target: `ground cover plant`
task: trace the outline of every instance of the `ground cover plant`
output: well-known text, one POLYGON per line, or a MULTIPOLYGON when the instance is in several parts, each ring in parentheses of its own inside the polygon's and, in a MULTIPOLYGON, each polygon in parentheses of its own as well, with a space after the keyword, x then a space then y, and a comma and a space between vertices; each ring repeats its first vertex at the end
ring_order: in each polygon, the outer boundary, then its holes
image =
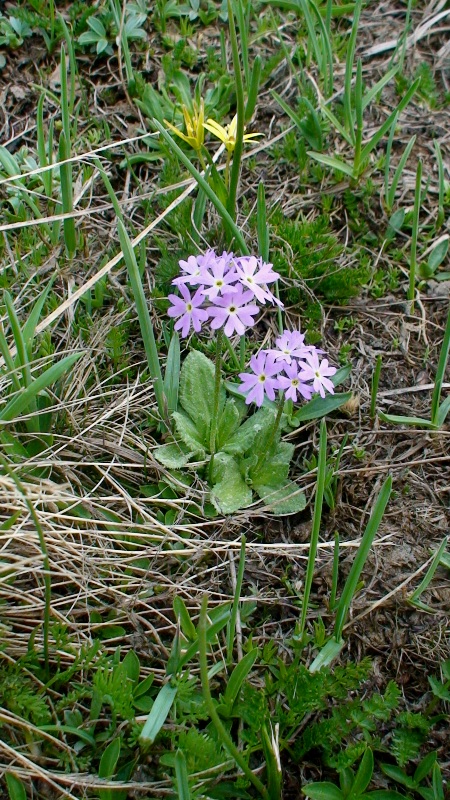
POLYGON ((448 443, 450 321, 448 252, 450 192, 448 35, 450 12, 442 0, 377 4, 334 0, 69 2, 9 0, 0 11, 1 140, 0 145, 0 543, 0 792, 6 798, 285 798, 394 800, 400 797, 442 800, 448 795, 450 672, 449 650, 448 443))

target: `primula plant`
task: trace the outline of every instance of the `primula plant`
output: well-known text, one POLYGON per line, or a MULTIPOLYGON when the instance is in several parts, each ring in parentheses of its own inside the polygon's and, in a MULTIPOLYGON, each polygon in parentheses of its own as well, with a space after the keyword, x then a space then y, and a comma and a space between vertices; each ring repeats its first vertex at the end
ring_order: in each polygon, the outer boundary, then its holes
POLYGON ((224 344, 234 353, 229 337, 236 335, 243 337, 248 329, 254 327, 262 305, 282 305, 270 288, 279 277, 270 264, 253 256, 236 256, 225 251, 220 256, 210 249, 203 255, 193 256, 179 262, 182 273, 172 281, 179 294, 170 294, 168 315, 175 320, 175 329, 185 338, 192 332, 216 335, 216 354, 215 365, 201 352, 193 349, 185 359, 180 376, 179 408, 172 415, 171 441, 155 449, 155 457, 168 468, 179 469, 190 465, 211 487, 211 500, 218 512, 228 514, 251 505, 256 494, 271 511, 290 513, 304 509, 305 496, 288 476, 295 445, 281 440, 282 419, 292 416, 293 405, 302 399, 309 400, 316 393, 322 398, 335 390, 330 378, 337 372, 317 348, 305 344, 304 337, 299 331, 285 331, 276 339, 274 348, 262 350, 250 359, 250 371, 239 373, 240 383, 224 382, 222 375, 222 356, 224 344), (253 405, 258 409, 249 413, 253 405))

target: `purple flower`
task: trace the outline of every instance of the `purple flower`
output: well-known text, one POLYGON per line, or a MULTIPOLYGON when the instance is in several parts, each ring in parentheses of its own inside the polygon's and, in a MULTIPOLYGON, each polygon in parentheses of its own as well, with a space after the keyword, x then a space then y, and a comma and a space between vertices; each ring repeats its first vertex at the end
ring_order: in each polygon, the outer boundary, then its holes
POLYGON ((223 326, 225 335, 229 337, 235 332, 240 335, 243 335, 247 327, 254 325, 254 321, 253 317, 257 315, 259 311, 258 305, 248 303, 254 298, 251 292, 245 292, 240 288, 234 293, 227 293, 222 296, 215 299, 213 305, 208 309, 211 320, 211 329, 217 329, 223 326))
POLYGON ((307 363, 299 362, 300 371, 298 376, 300 381, 313 381, 312 387, 314 392, 318 392, 322 398, 325 397, 326 390, 333 395, 334 387, 328 376, 333 376, 336 372, 336 368, 329 365, 328 359, 324 359, 319 363, 318 353, 315 349, 314 351, 305 355, 304 358, 307 363))
POLYGON ((289 365, 293 358, 303 358, 307 353, 311 352, 312 348, 304 344, 304 335, 297 331, 291 331, 285 330, 281 336, 276 339, 276 349, 269 350, 269 352, 273 353, 276 360, 285 360, 289 365))
POLYGON ((202 293, 209 298, 210 301, 214 300, 219 294, 236 293, 238 288, 235 284, 237 280, 237 272, 231 264, 230 255, 224 252, 222 257, 217 257, 202 271, 202 285, 203 283, 202 293))
POLYGON ((258 301, 263 304, 267 301, 278 304, 281 308, 283 305, 273 294, 267 287, 267 284, 276 281, 280 275, 272 270, 272 265, 264 263, 261 258, 258 259, 253 256, 244 256, 236 259, 237 274, 240 282, 245 288, 250 290, 258 301))
POLYGON ((201 255, 197 256, 191 256, 188 257, 187 261, 183 260, 179 260, 179 265, 185 274, 178 277, 172 281, 173 285, 178 286, 188 283, 192 286, 198 285, 202 283, 203 262, 205 257, 201 255))
POLYGON ((200 332, 202 323, 208 319, 208 313, 205 309, 201 308, 204 298, 199 288, 192 298, 190 292, 184 284, 179 284, 179 290, 182 295, 183 299, 173 294, 168 295, 168 299, 174 304, 168 310, 168 315, 174 318, 178 318, 175 324, 175 330, 181 330, 181 334, 184 338, 188 335, 191 325, 194 331, 200 332))
POLYGON ((299 365, 294 360, 290 363, 284 363, 284 371, 285 375, 280 374, 278 378, 279 385, 285 392, 286 398, 296 402, 298 393, 305 399, 308 400, 312 397, 312 387, 301 381, 299 373, 299 365))
POLYGON ((281 363, 276 363, 272 354, 262 351, 256 356, 252 356, 250 362, 250 366, 254 374, 246 373, 241 373, 239 376, 242 381, 239 391, 247 395, 245 401, 247 405, 254 401, 257 406, 262 406, 265 393, 270 400, 275 400, 275 391, 279 389, 280 385, 278 377, 276 377, 282 368, 281 363))

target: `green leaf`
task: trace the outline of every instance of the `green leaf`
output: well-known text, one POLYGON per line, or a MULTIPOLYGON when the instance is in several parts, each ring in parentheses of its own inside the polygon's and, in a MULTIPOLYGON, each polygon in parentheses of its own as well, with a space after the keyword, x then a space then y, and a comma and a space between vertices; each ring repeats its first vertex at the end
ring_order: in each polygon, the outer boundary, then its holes
POLYGON ((197 633, 196 629, 192 621, 188 610, 183 600, 180 596, 176 595, 173 601, 173 607, 174 613, 179 622, 182 631, 185 637, 190 641, 195 640, 197 633))
POLYGON ((139 680, 140 670, 140 665, 139 658, 133 650, 130 650, 124 658, 122 663, 122 667, 128 678, 133 684, 137 684, 139 680))
POLYGON ((445 398, 445 399, 440 406, 438 410, 437 417, 437 427, 440 428, 442 427, 450 410, 450 395, 445 398))
POLYGON ((437 760, 437 751, 430 751, 421 761, 417 767, 414 773, 414 781, 419 784, 431 771, 433 767, 437 760))
POLYGON ((384 774, 388 776, 388 777, 406 787, 411 789, 415 788, 416 780, 406 774, 403 769, 395 765, 381 763, 381 768, 384 774))
POLYGON ((404 109, 411 99, 419 85, 421 79, 417 79, 413 83, 397 106, 373 136, 371 140, 365 145, 361 153, 361 163, 364 164, 370 154, 391 126, 397 114, 398 114, 404 109))
POLYGON ((317 396, 300 408, 291 418, 290 424, 297 427, 303 422, 311 420, 318 419, 331 413, 346 403, 352 396, 352 392, 328 394, 323 398, 317 396))
POLYGON ((338 641, 334 638, 332 638, 324 645, 309 667, 309 672, 312 673, 318 672, 322 667, 327 666, 338 656, 344 647, 345 641, 342 639, 338 641))
POLYGON ((450 690, 442 683, 432 676, 428 676, 428 680, 431 688, 434 695, 445 702, 450 702, 450 690))
POLYGON ((173 443, 162 445, 154 448, 152 454, 157 461, 170 469, 180 469, 186 466, 189 462, 194 453, 186 450, 186 448, 180 443, 173 443))
POLYGON ((431 423, 431 421, 424 418, 412 417, 396 415, 386 414, 380 410, 377 415, 384 421, 393 424, 407 425, 414 426, 418 426, 428 428, 435 428, 436 426, 431 423))
POLYGON ((44 290, 38 297, 27 320, 23 326, 22 331, 23 337, 26 344, 28 346, 32 343, 36 327, 39 321, 43 307, 48 296, 49 292, 52 287, 54 281, 52 278, 44 290))
POLYGON ((434 800, 444 800, 444 786, 441 769, 438 763, 433 764, 432 779, 432 785, 434 797, 434 800))
MULTIPOLYGON (((100 760, 98 776, 101 778, 108 779, 113 777, 115 773, 118 760, 120 755, 121 745, 121 738, 119 737, 110 742, 110 743, 105 750, 100 760)), ((109 789, 99 789, 98 794, 101 800, 113 800, 114 796, 113 790, 109 789)))
POLYGON ((330 378, 335 388, 336 387, 345 381, 346 378, 350 375, 351 371, 351 366, 347 365, 338 369, 334 375, 330 378))
POLYGON ((449 239, 447 238, 438 243, 431 252, 428 259, 428 267, 432 274, 436 271, 442 262, 446 257, 449 246, 449 239))
POLYGON ((241 509, 249 506, 252 502, 252 493, 251 489, 245 482, 241 474, 239 466, 235 459, 230 455, 220 451, 215 457, 213 479, 214 483, 211 495, 211 499, 218 512, 224 514, 231 514, 241 509))
POLYGON ((302 792, 308 797, 312 798, 312 800, 344 800, 343 792, 334 784, 330 782, 320 782, 316 783, 312 783, 308 784, 302 788, 302 792))
POLYGON ((5 777, 6 782, 8 791, 9 800, 27 800, 26 790, 21 780, 14 774, 10 772, 6 772, 5 777))
POLYGON ((313 158, 320 163, 342 172, 351 178, 354 178, 354 173, 353 166, 341 160, 336 157, 327 156, 317 152, 313 151, 308 151, 306 154, 313 158))
POLYGON ((235 455, 242 455, 249 451, 257 436, 264 439, 270 431, 276 416, 276 409, 263 407, 245 421, 222 448, 223 452, 235 455))
POLYGON ((169 683, 165 683, 161 688, 156 698, 150 713, 144 725, 144 727, 139 737, 140 742, 145 745, 149 745, 153 743, 166 720, 175 699, 177 692, 177 686, 174 686, 169 683))
POLYGON ((353 597, 356 591, 357 585, 364 565, 373 541, 383 517, 384 512, 390 497, 392 485, 392 477, 388 476, 382 487, 375 503, 349 574, 346 580, 342 594, 337 608, 335 624, 335 637, 338 642, 342 637, 342 632, 353 597))
POLYGON ((274 731, 272 725, 270 725, 270 734, 266 722, 261 727, 260 733, 266 768, 267 780, 268 797, 277 799, 282 797, 282 773, 278 738, 278 734, 274 731))
POLYGON ((372 749, 367 748, 363 755, 356 774, 350 793, 352 797, 357 797, 365 792, 371 780, 374 767, 374 761, 372 749))
POLYGON ((374 790, 362 796, 364 798, 372 800, 405 800, 405 795, 399 793, 393 790, 374 790))
POLYGON ((263 500, 270 511, 279 514, 287 514, 296 513, 303 510, 306 506, 306 498, 304 492, 300 491, 298 486, 293 481, 287 481, 282 484, 277 486, 266 486, 262 484, 253 487, 258 495, 263 500))
MULTIPOLYGON (((214 397, 214 364, 203 354, 198 351, 192 350, 185 360, 181 369, 180 382, 180 404, 195 424, 200 440, 205 448, 209 450, 209 435, 213 411, 214 397)), ((225 401, 225 390, 222 385, 220 393, 219 415, 222 411, 225 401)))
POLYGON ((174 330, 170 343, 167 358, 163 384, 164 392, 166 398, 169 417, 178 408, 178 398, 180 374, 180 341, 178 333, 174 330))
POLYGON ((323 142, 322 131, 317 113, 305 96, 301 99, 308 105, 309 114, 303 118, 292 109, 277 92, 272 90, 271 94, 277 101, 281 107, 298 128, 305 138, 309 145, 317 150, 322 148, 323 142))
POLYGON ((248 652, 234 668, 228 681, 226 689, 221 702, 216 710, 223 716, 230 716, 232 712, 233 706, 241 689, 243 683, 253 666, 258 655, 258 649, 254 648, 248 652))
POLYGON ((287 479, 291 460, 294 453, 295 448, 293 444, 283 441, 278 443, 275 452, 269 452, 265 460, 256 473, 250 469, 250 475, 255 490, 258 491, 258 485, 271 486, 275 488, 283 485, 287 479))
POLYGON ((188 774, 185 755, 179 747, 175 755, 175 780, 178 800, 191 800, 192 797, 189 785, 188 774))
POLYGON ((399 208, 392 214, 389 220, 388 225, 388 232, 389 238, 394 238, 394 234, 399 231, 401 231, 405 218, 406 213, 404 208, 399 208))
POLYGON ((241 415, 234 399, 229 397, 226 401, 218 426, 217 438, 218 442, 218 449, 222 450, 224 446, 237 430, 241 419, 241 415))
MULTIPOLYGON (((211 622, 207 630, 207 641, 210 645, 216 639, 217 633, 223 629, 229 622, 230 618, 230 613, 231 603, 226 603, 215 608, 211 608, 208 612, 208 616, 211 622)), ((192 660, 198 651, 198 634, 195 640, 187 647, 186 651, 182 652, 179 664, 179 669, 192 660)))
POLYGON ((133 246, 123 223, 119 217, 117 221, 119 239, 131 286, 133 297, 137 312, 149 370, 152 380, 160 416, 164 419, 165 409, 163 382, 158 351, 152 322, 133 246))
POLYGON ((191 418, 186 414, 182 412, 174 412, 172 416, 175 423, 176 430, 183 442, 192 453, 198 453, 202 459, 206 455, 200 433, 191 418))
POLYGON ((26 410, 33 399, 43 390, 55 382, 81 357, 82 353, 75 353, 62 359, 33 380, 31 384, 20 393, 15 395, 3 409, 0 413, 0 421, 4 422, 12 420, 26 410))

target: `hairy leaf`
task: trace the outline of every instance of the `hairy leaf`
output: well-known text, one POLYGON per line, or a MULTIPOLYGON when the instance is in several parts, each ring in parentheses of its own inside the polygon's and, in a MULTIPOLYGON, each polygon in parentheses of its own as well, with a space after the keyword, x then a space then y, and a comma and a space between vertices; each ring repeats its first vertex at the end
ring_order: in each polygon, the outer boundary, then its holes
POLYGON ((248 506, 252 503, 252 492, 249 486, 245 482, 241 474, 238 463, 232 456, 226 453, 220 452, 215 457, 213 478, 214 484, 211 495, 211 499, 214 505, 221 514, 230 514, 248 506))
MULTIPOLYGON (((180 380, 180 404, 195 424, 200 440, 207 449, 209 442, 209 434, 213 412, 214 396, 214 365, 203 353, 192 350, 185 360, 181 369, 180 380)), ((225 401, 225 390, 222 385, 220 392, 219 407, 219 415, 222 411, 225 401)))

